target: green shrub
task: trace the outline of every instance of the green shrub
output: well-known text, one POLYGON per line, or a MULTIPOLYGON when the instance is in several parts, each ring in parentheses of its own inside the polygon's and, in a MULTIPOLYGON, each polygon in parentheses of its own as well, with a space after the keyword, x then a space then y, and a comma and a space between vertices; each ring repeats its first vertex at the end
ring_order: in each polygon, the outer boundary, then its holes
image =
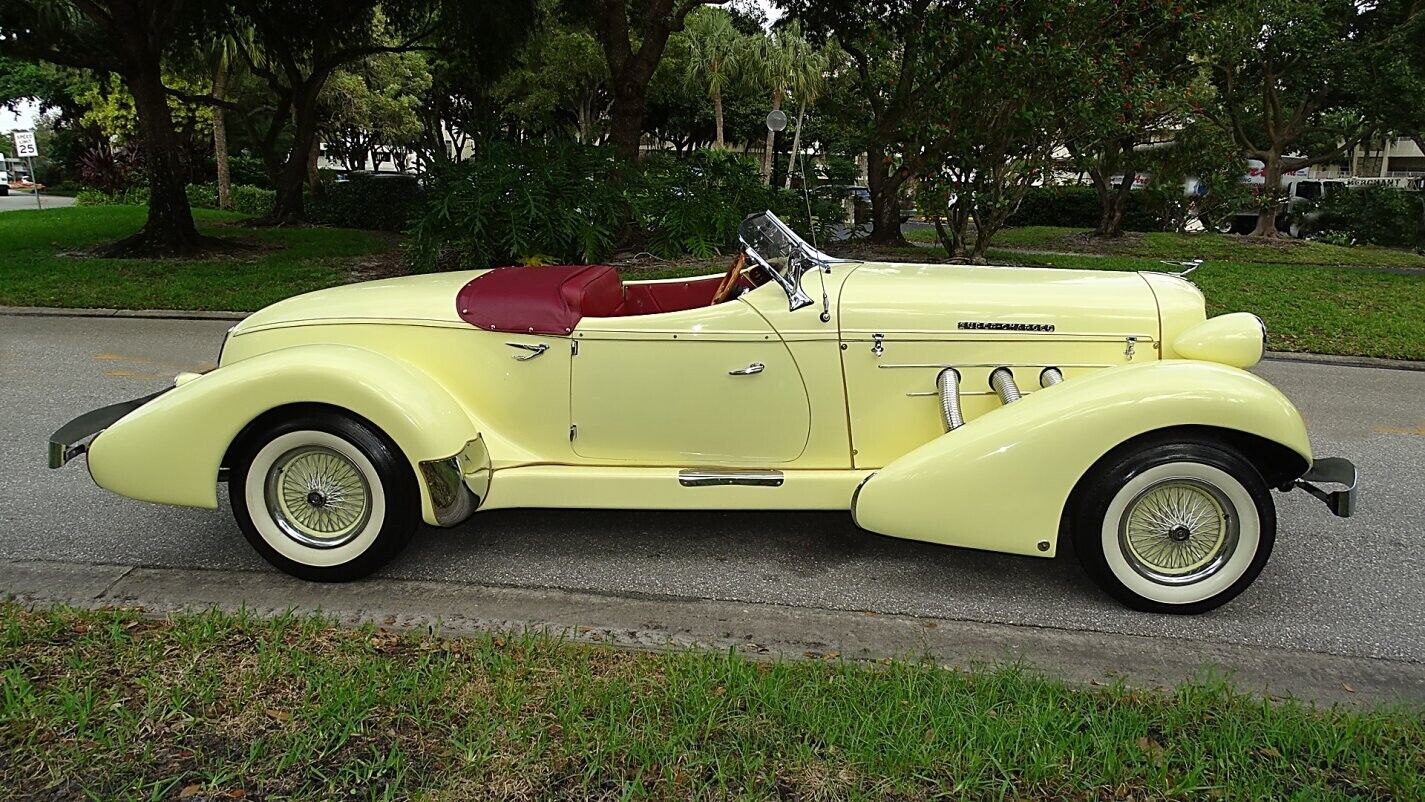
MULTIPOLYGON (((747 215, 768 209, 799 230, 807 230, 807 205, 801 193, 780 190, 763 183, 756 162, 728 151, 698 151, 685 161, 661 154, 650 154, 632 175, 625 191, 639 238, 635 244, 659 256, 672 257, 687 254, 702 258, 736 249, 736 228, 747 215)), ((818 197, 813 208, 814 219, 834 220, 828 201, 818 197)))
POLYGON ((619 163, 608 150, 569 143, 547 145, 494 142, 473 160, 432 173, 428 202, 413 228, 412 256, 417 265, 430 270, 447 254, 465 268, 514 263, 591 262, 606 258, 617 248, 646 250, 662 256, 708 256, 733 250, 737 226, 748 214, 770 209, 803 233, 835 221, 840 212, 817 200, 809 219, 803 195, 764 186, 753 161, 726 152, 702 152, 682 161, 665 154, 651 154, 638 164, 619 163))
MULTIPOLYGON (((1007 220, 1007 225, 1016 226, 1049 225, 1092 229, 1098 226, 1102 213, 1096 190, 1090 186, 1056 185, 1030 188, 1018 208, 1007 220)), ((1141 189, 1130 193, 1123 221, 1123 229, 1127 231, 1157 231, 1162 229, 1161 221, 1147 209, 1141 189)))
POLYGON ((431 270, 443 252, 452 252, 462 267, 482 267, 513 262, 591 262, 608 254, 628 213, 622 194, 610 190, 616 163, 606 151, 564 143, 547 146, 492 142, 476 158, 431 173, 430 199, 413 228, 412 258, 418 266, 431 270))
POLYGON ((147 206, 149 197, 149 189, 145 186, 137 186, 115 192, 108 192, 97 189, 83 189, 76 193, 75 198, 76 205, 85 206, 127 205, 147 206))
MULTIPOLYGON (((270 213, 275 202, 275 191, 268 189, 243 185, 234 185, 231 189, 232 210, 253 217, 259 217, 270 213)), ((186 191, 191 205, 200 208, 218 208, 217 195, 217 188, 215 184, 188 185, 186 191)))
POLYGON ((232 190, 232 199, 235 211, 252 216, 262 216, 270 213, 275 203, 275 191, 261 187, 246 185, 233 185, 232 190))
POLYGON ((426 194, 417 176, 407 174, 385 173, 380 174, 352 173, 346 182, 323 182, 321 192, 312 194, 307 200, 307 217, 313 222, 342 227, 400 232, 406 230, 425 204, 426 194))
POLYGON ((1360 187, 1335 192, 1327 196, 1317 207, 1322 214, 1316 224, 1318 229, 1341 233, 1360 244, 1425 247, 1425 193, 1410 192, 1390 187, 1360 187))
MULTIPOLYGON (((114 193, 91 189, 80 190, 75 196, 76 204, 82 206, 120 205, 148 205, 149 191, 147 187, 140 186, 114 193)), ((251 216, 260 216, 269 213, 275 201, 275 191, 256 187, 237 185, 232 188, 232 198, 235 211, 251 216)), ((187 185, 186 192, 190 205, 197 208, 218 209, 216 185, 212 184, 187 185)))
POLYGON ((229 172, 230 180, 234 186, 249 186, 266 189, 274 189, 263 162, 258 156, 240 153, 230 155, 229 162, 229 172))

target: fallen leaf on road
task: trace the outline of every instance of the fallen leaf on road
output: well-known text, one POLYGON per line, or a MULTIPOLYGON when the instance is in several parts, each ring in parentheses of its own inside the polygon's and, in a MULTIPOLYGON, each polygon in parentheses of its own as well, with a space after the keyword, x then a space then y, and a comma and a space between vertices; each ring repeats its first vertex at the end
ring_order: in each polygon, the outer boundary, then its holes
POLYGON ((202 792, 202 784, 191 784, 184 787, 180 790, 179 797, 181 799, 187 799, 196 796, 202 792))
POLYGON ((1343 682, 1342 686, 1346 692, 1351 693, 1356 693, 1355 689, 1348 683, 1343 682))

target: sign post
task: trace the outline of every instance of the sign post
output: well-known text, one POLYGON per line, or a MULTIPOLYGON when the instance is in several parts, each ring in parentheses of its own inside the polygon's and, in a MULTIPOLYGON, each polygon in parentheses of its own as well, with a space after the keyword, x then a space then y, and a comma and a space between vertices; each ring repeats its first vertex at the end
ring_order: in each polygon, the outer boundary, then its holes
POLYGON ((34 186, 34 192, 38 209, 43 209, 39 188, 33 164, 33 159, 38 153, 35 135, 33 131, 14 131, 13 136, 17 156, 25 158, 29 167, 30 179, 34 186))

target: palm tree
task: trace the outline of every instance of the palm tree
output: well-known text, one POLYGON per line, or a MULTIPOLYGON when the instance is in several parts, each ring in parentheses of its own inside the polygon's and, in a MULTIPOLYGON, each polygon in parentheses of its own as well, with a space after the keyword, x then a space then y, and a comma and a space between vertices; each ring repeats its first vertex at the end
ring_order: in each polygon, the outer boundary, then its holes
POLYGON ((685 28, 688 43, 689 57, 685 79, 691 84, 705 86, 714 106, 715 133, 715 148, 725 148, 722 93, 725 86, 736 74, 745 40, 732 24, 730 16, 721 9, 707 7, 698 9, 688 17, 685 28))
POLYGON ((799 105, 788 170, 785 177, 784 188, 790 188, 793 168, 799 156, 802 128, 807 107, 818 99, 826 86, 830 57, 827 51, 814 48, 806 39, 802 38, 799 26, 794 20, 786 30, 786 36, 795 37, 796 44, 793 48, 792 68, 789 73, 789 89, 799 105))
MULTIPOLYGON (((794 20, 786 26, 762 38, 758 42, 749 60, 751 69, 760 85, 771 92, 772 110, 781 110, 789 90, 799 103, 798 119, 793 141, 792 158, 794 162, 800 143, 801 126, 807 105, 821 92, 828 60, 824 54, 814 48, 802 35, 799 24, 794 20)), ((771 183, 775 152, 775 132, 768 129, 762 167, 763 182, 771 183)), ((789 187, 792 171, 789 165, 786 181, 789 187)))
POLYGON ((211 93, 214 154, 216 164, 218 205, 220 209, 233 209, 225 110, 227 87, 233 67, 239 57, 239 48, 245 45, 231 30, 223 30, 216 38, 199 46, 198 59, 210 69, 213 75, 211 93))

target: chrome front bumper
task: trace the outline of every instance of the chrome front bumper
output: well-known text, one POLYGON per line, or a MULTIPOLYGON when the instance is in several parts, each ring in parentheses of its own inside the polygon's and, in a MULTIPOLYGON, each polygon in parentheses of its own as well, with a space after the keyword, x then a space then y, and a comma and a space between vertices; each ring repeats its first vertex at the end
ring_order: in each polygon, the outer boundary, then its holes
POLYGON ((1351 461, 1338 457, 1323 457, 1314 460, 1311 468, 1301 477, 1295 480, 1294 486, 1300 488, 1325 503, 1334 515, 1345 518, 1353 515, 1355 509, 1358 480, 1357 469, 1351 461), (1326 491, 1317 486, 1317 482, 1343 485, 1346 489, 1335 491, 1326 491))
POLYGON ((92 438, 131 412, 170 389, 166 388, 156 393, 107 406, 84 413, 65 424, 50 436, 48 446, 48 464, 51 469, 61 468, 70 460, 85 453, 92 438))

